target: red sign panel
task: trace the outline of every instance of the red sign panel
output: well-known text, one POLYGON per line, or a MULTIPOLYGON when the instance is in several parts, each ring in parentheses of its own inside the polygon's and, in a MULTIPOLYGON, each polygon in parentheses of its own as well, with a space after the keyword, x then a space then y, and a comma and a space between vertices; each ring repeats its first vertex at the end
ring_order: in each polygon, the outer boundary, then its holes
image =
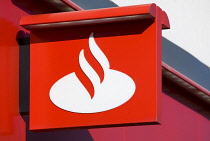
POLYGON ((162 12, 158 7, 155 17, 144 20, 127 21, 112 23, 88 25, 68 27, 33 30, 31 31, 30 70, 30 129, 34 130, 41 129, 80 127, 85 127, 102 126, 122 124, 128 125, 132 124, 148 122, 158 122, 159 118, 159 98, 161 90, 161 46, 162 12))

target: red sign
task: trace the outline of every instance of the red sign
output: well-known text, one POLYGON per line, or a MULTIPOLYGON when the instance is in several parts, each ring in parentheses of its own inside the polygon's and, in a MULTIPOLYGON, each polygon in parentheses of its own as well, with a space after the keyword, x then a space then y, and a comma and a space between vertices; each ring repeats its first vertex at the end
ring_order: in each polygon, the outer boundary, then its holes
POLYGON ((167 23, 166 16, 161 9, 153 4, 149 5, 104 9, 76 12, 30 16, 23 18, 22 25, 31 30, 30 69, 30 130, 59 128, 80 127, 110 126, 119 125, 128 125, 147 122, 151 123, 155 123, 159 122, 159 102, 161 90, 161 37, 162 24, 167 23), (72 15, 81 13, 80 19, 72 19, 72 15), (100 14, 101 10, 109 16, 106 17, 100 14), (130 13, 126 14, 128 9, 130 9, 130 13))

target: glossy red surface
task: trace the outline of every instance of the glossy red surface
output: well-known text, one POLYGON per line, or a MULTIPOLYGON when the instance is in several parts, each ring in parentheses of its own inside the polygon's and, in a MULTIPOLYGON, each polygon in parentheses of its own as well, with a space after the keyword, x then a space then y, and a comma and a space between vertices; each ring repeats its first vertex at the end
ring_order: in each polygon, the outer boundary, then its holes
MULTIPOLYGON (((210 129, 210 121, 209 110, 206 111, 196 105, 195 110, 191 108, 187 102, 178 102, 178 100, 169 96, 176 91, 170 87, 167 87, 169 93, 162 93, 162 120, 161 125, 147 125, 127 127, 105 128, 100 128, 85 130, 67 130, 63 131, 33 132, 29 131, 28 126, 28 122, 24 119, 29 115, 25 115, 23 120, 18 111, 19 104, 19 92, 18 88, 19 78, 18 79, 19 71, 18 59, 19 57, 19 47, 16 38, 19 31, 23 30, 19 25, 19 23, 21 16, 26 15, 22 10, 18 8, 9 0, 1 0, 0 11, 0 32, 1 36, 0 41, 0 108, 0 141, 94 141, 137 141, 141 140, 146 141, 209 141, 210 137, 209 133, 210 129)), ((180 92, 181 98, 186 95, 185 90, 180 92)))
POLYGON ((168 17, 165 11, 162 11, 162 28, 165 29, 170 29, 170 25, 168 17))
MULTIPOLYGON (((141 19, 147 19, 145 18, 153 19, 156 15, 156 5, 154 4, 148 4, 144 5, 131 6, 123 7, 119 7, 109 8, 90 10, 80 11, 70 12, 66 12, 50 14, 35 15, 23 17, 21 20, 20 24, 24 27, 28 29, 32 29, 47 28, 51 27, 51 25, 55 24, 57 28, 58 27, 62 25, 67 23, 67 27, 69 24, 69 22, 82 21, 86 21, 93 22, 97 19, 111 19, 111 21, 114 21, 114 18, 119 18, 129 16, 139 16, 141 17, 136 20, 141 19)), ((131 17, 126 18, 130 20, 131 17)), ((100 22, 103 23, 103 22, 104 21, 100 22)))
MULTIPOLYGON (((33 130, 59 128, 82 127, 86 126, 90 127, 95 126, 112 126, 118 124, 128 124, 148 122, 158 122, 160 109, 159 104, 161 89, 161 46, 162 14, 162 10, 157 6, 155 20, 141 20, 133 22, 112 23, 97 25, 89 25, 77 27, 71 27, 50 29, 34 30, 31 31, 30 62, 30 129, 33 130), (57 80, 68 74, 75 72, 78 77, 84 86, 92 93, 92 86, 79 66, 78 58, 79 52, 83 49, 89 51, 88 44, 89 35, 93 32, 97 44, 104 53, 110 62, 111 68, 125 73, 133 79, 136 85, 136 90, 134 96, 126 103, 114 109, 103 112, 91 114, 84 114, 69 112, 55 106, 50 99, 49 94, 50 89, 57 80)), ((93 62, 94 58, 87 54, 87 59, 94 68, 96 70, 98 70, 100 76, 103 77, 100 73, 101 68, 99 64, 93 62)), ((87 11, 87 12, 92 14, 93 20, 100 13, 87 11)), ((123 13, 121 8, 119 12, 123 13)), ((52 18, 55 14, 51 14, 52 18)), ((85 12, 83 11, 85 19, 85 12)), ((122 8, 126 10, 126 7, 122 8)), ((136 6, 133 7, 135 10, 136 6)))

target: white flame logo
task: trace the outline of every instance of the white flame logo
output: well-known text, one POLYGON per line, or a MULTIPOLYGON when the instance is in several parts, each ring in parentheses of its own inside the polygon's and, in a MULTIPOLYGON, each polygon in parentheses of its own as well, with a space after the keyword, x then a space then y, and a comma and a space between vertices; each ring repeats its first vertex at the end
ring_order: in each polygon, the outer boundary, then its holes
POLYGON ((87 61, 84 55, 84 50, 81 50, 79 56, 79 63, 81 68, 86 75, 90 80, 93 85, 94 89, 94 97, 92 98, 87 90, 80 81, 74 72, 67 75, 58 80, 50 89, 50 98, 53 103, 60 108, 67 111, 78 113, 94 113, 106 111, 117 107, 123 104, 129 100, 133 95, 135 91, 136 87, 134 82, 129 76, 124 73, 114 70, 110 69, 109 61, 102 51, 100 49, 94 39, 92 32, 89 38, 89 47, 92 54, 101 66, 104 72, 104 80, 100 83, 100 78, 93 68, 90 65, 87 61))

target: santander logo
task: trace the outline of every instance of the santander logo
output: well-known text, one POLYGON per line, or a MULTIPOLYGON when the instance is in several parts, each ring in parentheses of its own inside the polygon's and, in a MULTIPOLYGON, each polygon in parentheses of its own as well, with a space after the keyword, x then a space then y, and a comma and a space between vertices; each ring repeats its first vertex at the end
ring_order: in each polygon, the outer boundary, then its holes
POLYGON ((80 51, 78 58, 79 58, 79 64, 82 70, 92 83, 94 90, 94 95, 92 98, 88 91, 78 78, 75 72, 69 74, 61 78, 54 83, 50 90, 49 95, 52 102, 58 107, 62 109, 70 112, 81 113, 95 113, 107 111, 120 106, 125 103, 133 96, 136 89, 136 86, 134 82, 131 77, 124 73, 116 70, 110 69, 110 65, 108 59, 98 46, 95 41, 92 32, 89 38, 89 47, 92 54, 101 66, 103 70, 104 74, 104 78, 102 83, 99 76, 96 72, 91 66, 86 59, 84 55, 84 49, 80 51))

